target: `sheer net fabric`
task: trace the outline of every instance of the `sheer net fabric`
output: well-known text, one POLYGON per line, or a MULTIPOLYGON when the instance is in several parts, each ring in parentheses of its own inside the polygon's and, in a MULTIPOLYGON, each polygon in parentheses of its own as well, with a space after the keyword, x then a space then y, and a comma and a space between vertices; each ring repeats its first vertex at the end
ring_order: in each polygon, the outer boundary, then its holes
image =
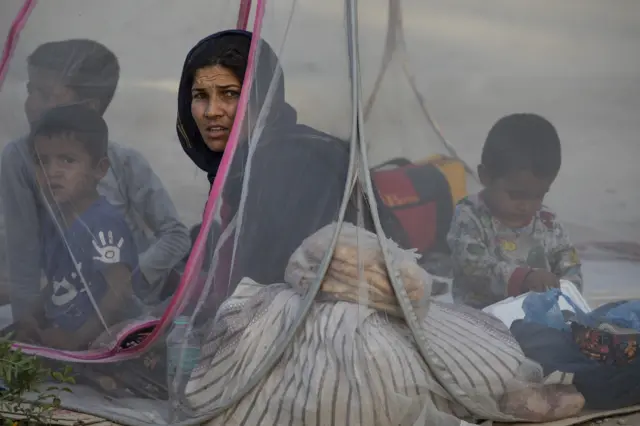
MULTIPOLYGON (((525 109, 549 115, 563 135, 563 167, 547 199, 566 220, 573 239, 599 262, 607 244, 635 231, 629 217, 586 195, 588 185, 581 164, 598 165, 577 143, 596 116, 620 140, 638 124, 621 111, 613 121, 602 118, 613 109, 606 96, 578 97, 605 80, 622 85, 624 75, 613 64, 637 36, 623 36, 601 64, 582 42, 586 30, 570 25, 575 19, 553 5, 543 11, 534 1, 516 5, 492 1, 484 11, 464 2, 423 2, 416 0, 260 0, 256 1, 200 0, 188 4, 110 1, 59 0, 55 2, 25 2, 9 1, 7 11, 22 17, 6 44, 10 53, 0 95, 0 134, 3 146, 0 182, 3 223, 2 284, 8 294, 2 317, 17 346, 40 357, 54 369, 71 363, 77 382, 62 404, 128 425, 191 424, 297 424, 450 425, 487 420, 507 422, 552 420, 578 413, 586 403, 567 375, 550 373, 526 355, 505 324, 478 310, 451 303, 452 260, 447 238, 458 201, 480 189, 475 167, 489 126, 504 114, 525 109), (244 24, 253 35, 235 121, 217 173, 202 172, 203 163, 184 155, 185 135, 176 134, 176 93, 186 53, 203 37, 244 24), (187 359, 193 338, 201 349, 196 367, 167 375, 167 340, 177 316, 184 322, 180 361, 187 359), (577 49, 575 58, 552 48, 548 32, 577 49), (553 59, 533 64, 526 51, 547 47, 553 59), (562 202, 566 193, 581 195, 575 203, 562 202), (526 50, 503 40, 521 40, 526 50), (504 15, 518 17, 506 25, 504 15)), ((635 169, 618 157, 621 194, 637 176, 635 169)), ((585 294, 595 294, 600 278, 584 260, 585 294)), ((597 31, 593 47, 613 43, 614 37, 597 31)), ((587 21, 599 12, 596 3, 580 9, 587 21)), ((12 23, 2 14, 0 26, 8 34, 12 23)), ((627 28, 625 17, 616 15, 617 28, 627 28)))

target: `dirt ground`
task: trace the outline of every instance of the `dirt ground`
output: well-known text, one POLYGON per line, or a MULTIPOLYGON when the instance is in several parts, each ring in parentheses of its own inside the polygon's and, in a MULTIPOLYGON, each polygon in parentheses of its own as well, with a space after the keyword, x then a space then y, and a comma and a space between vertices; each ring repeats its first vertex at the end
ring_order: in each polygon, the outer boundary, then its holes
POLYGON ((624 416, 593 421, 588 422, 583 425, 591 426, 619 426, 617 425, 626 426, 640 426, 640 413, 636 413, 630 415, 624 416))

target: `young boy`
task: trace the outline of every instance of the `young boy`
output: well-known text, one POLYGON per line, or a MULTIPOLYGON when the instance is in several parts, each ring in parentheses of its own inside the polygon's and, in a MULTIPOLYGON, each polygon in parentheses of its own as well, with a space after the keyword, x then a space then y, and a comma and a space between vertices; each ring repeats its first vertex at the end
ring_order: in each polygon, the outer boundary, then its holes
POLYGON ((138 255, 132 235, 123 217, 97 190, 98 183, 110 168, 107 155, 108 133, 106 124, 97 112, 79 105, 71 105, 51 109, 34 124, 28 143, 35 165, 36 182, 50 214, 42 214, 40 226, 41 259, 47 282, 42 294, 44 319, 41 325, 28 324, 27 329, 43 344, 61 349, 84 349, 109 326, 137 315, 133 294, 143 290, 138 267, 138 255))
POLYGON ((531 291, 541 292, 559 285, 559 279, 569 280, 582 290, 581 265, 576 251, 554 213, 541 204, 558 174, 561 163, 561 149, 559 137, 553 125, 542 117, 532 114, 514 114, 501 118, 490 131, 484 145, 478 173, 484 188, 480 193, 465 198, 458 203, 447 239, 452 253, 454 268, 453 297, 455 301, 480 309, 503 299, 531 291))
MULTIPOLYGON (((180 221, 175 207, 162 183, 145 158, 135 150, 110 141, 108 149, 110 168, 99 184, 98 191, 123 214, 130 228, 139 251, 141 273, 150 286, 149 298, 153 299, 154 290, 159 290, 172 269, 183 257, 189 249, 189 238, 187 229, 180 221)), ((119 80, 120 69, 116 55, 99 42, 83 39, 71 39, 41 44, 28 58, 28 73, 27 96, 24 107, 27 119, 32 126, 43 113, 54 107, 74 103, 84 105, 103 115, 111 103, 119 80)), ((11 289, 11 302, 14 319, 18 320, 23 314, 31 310, 37 302, 40 290, 41 269, 38 238, 41 209, 37 186, 33 178, 33 165, 26 144, 26 137, 9 143, 2 152, 2 163, 0 167, 0 188, 7 236, 9 277, 11 289)))

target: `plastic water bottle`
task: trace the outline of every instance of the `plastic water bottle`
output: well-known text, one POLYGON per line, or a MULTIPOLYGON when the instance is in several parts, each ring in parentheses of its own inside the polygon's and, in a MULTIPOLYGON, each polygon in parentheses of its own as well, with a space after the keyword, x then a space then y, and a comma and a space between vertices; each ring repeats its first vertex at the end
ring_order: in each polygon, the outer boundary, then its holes
POLYGON ((185 316, 181 316, 174 319, 173 327, 166 339, 167 351, 167 375, 169 395, 173 409, 171 415, 173 421, 177 421, 177 417, 181 411, 181 406, 180 402, 182 393, 190 377, 191 371, 196 367, 199 360, 201 348, 201 344, 196 334, 191 328, 189 324, 190 318, 185 316))

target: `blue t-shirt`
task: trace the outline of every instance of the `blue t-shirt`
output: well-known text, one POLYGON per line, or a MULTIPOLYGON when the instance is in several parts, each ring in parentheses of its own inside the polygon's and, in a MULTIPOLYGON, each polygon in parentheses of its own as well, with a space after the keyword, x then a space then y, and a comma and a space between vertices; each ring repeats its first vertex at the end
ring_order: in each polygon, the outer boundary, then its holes
MULTIPOLYGON (((107 284, 102 273, 108 266, 118 263, 126 264, 133 274, 131 279, 134 294, 140 294, 143 284, 138 268, 138 256, 132 234, 121 214, 105 199, 101 197, 74 221, 68 229, 62 231, 50 217, 45 218, 41 226, 43 266, 48 283, 44 291, 44 300, 45 315, 49 323, 67 331, 77 331, 96 311, 89 296, 89 292, 98 306, 107 291, 107 284)), ((123 306, 123 311, 134 309, 137 303, 133 300, 127 306, 123 306)), ((135 317, 137 312, 123 312, 124 317, 135 317)))

